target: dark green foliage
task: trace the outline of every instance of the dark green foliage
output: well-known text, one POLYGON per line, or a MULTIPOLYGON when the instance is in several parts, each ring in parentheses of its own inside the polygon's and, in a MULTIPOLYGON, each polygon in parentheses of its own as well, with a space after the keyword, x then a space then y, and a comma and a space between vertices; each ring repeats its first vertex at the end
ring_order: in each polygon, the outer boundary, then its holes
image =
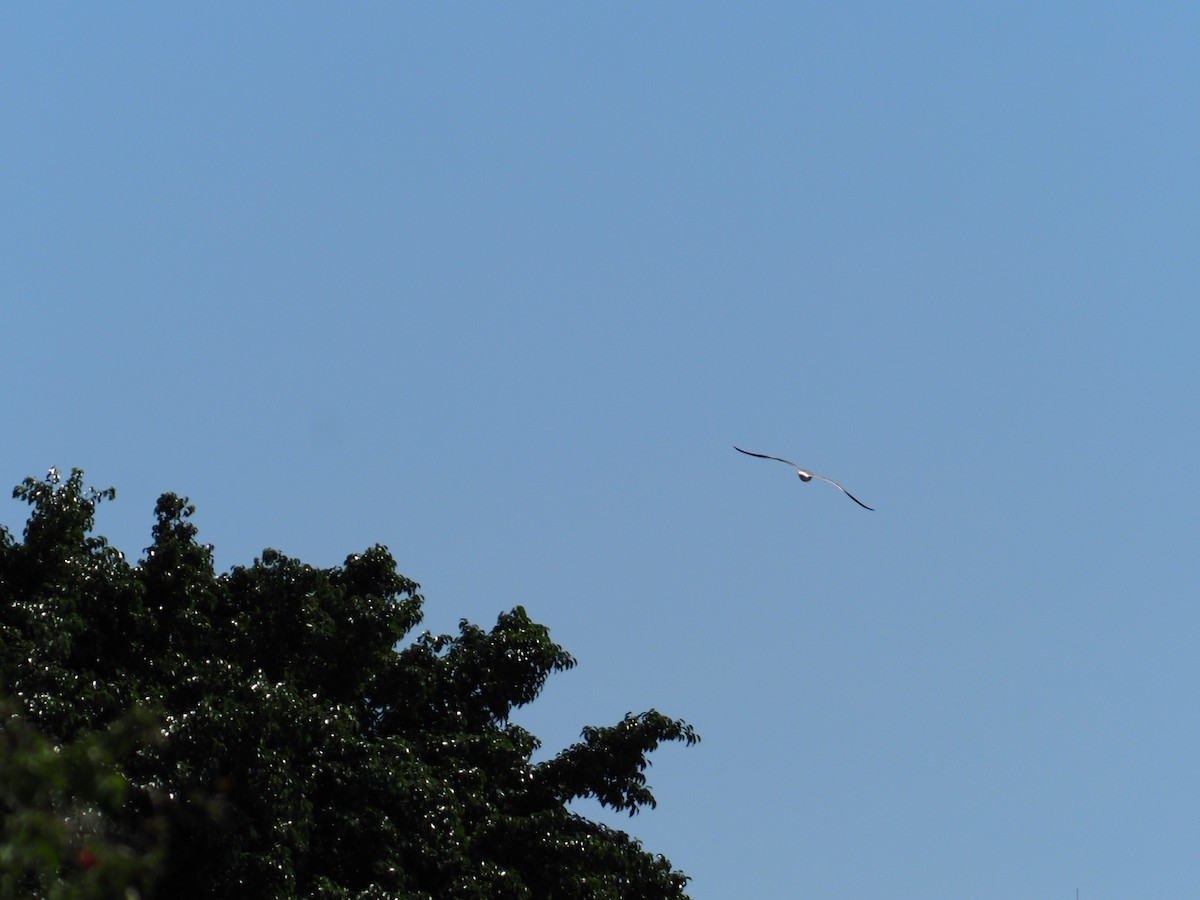
POLYGON ((569 800, 587 796, 631 814, 655 801, 644 780, 647 756, 661 741, 696 742, 692 727, 651 710, 608 728, 586 728, 581 742, 540 765, 530 762, 538 739, 509 721, 512 710, 535 700, 550 673, 572 667, 575 661, 517 606, 488 631, 463 621, 456 636, 424 634, 398 648, 422 617, 418 585, 397 574, 389 551, 378 545, 330 569, 314 568, 269 549, 251 565, 216 574, 210 547, 197 543, 188 501, 167 493, 158 501, 152 543, 137 566, 91 533, 96 504, 114 493, 85 490, 78 469, 64 481, 53 471, 43 482, 27 479, 13 494, 33 508, 21 543, 0 530, 0 689, 12 698, 1 746, 6 777, 0 779, 0 806, 8 821, 34 824, 0 832, 0 875, 37 888, 30 895, 89 897, 103 894, 53 892, 120 881, 143 894, 172 898, 683 898, 687 878, 630 837, 570 812, 569 800), (83 839, 66 827, 81 809, 90 821, 85 870, 78 863, 83 839))
POLYGON ((10 701, 0 702, 0 898, 47 896, 56 900, 93 900, 121 896, 135 896, 146 890, 162 854, 162 823, 153 815, 126 815, 128 783, 117 770, 114 759, 158 738, 150 716, 135 712, 104 731, 85 734, 68 744, 56 744, 21 718, 10 701))

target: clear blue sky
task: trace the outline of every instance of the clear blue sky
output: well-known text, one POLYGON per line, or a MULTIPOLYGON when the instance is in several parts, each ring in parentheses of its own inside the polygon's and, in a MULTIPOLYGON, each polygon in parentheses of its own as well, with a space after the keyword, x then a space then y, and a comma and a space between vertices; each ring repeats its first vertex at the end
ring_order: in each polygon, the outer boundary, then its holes
MULTIPOLYGON (((581 661, 519 717, 554 750, 576 740, 580 728, 651 707, 691 721, 704 737, 697 749, 664 748, 649 774, 661 806, 620 824, 692 876, 696 900, 748 897, 1049 900, 1194 896, 1200 884, 1200 607, 1197 602, 1197 353, 1200 342, 1200 7, 1181 3, 696 4, 121 4, 11 5, 0 14, 0 354, 4 484, 74 465, 119 495, 99 513, 99 529, 133 556, 148 544, 154 498, 168 489, 191 497, 222 568, 251 561, 267 545, 323 566, 380 541, 425 589, 428 627, 441 632, 521 604, 581 661), (794 459, 840 481, 877 512, 866 512, 820 481, 802 485, 784 466, 735 454, 733 444, 794 459)), ((23 524, 25 507, 2 501, 0 523, 23 524)))

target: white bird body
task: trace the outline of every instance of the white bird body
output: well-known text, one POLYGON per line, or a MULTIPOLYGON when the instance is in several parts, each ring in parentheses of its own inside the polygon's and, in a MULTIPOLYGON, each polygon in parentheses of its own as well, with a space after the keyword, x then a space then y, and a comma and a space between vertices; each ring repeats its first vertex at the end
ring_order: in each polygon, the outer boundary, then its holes
POLYGON ((743 450, 735 446, 734 449, 741 453, 755 457, 779 461, 795 469, 801 481, 808 482, 815 478, 825 481, 838 489, 857 504, 865 509, 873 511, 873 509, 860 501, 840 484, 827 477, 803 468, 791 461, 779 457, 758 453, 743 450))

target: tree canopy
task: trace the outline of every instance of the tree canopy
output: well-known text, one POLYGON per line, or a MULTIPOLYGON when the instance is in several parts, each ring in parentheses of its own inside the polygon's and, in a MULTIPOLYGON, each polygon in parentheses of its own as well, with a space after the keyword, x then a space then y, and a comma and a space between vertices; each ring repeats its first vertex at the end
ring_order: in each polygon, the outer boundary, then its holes
POLYGON ((416 898, 684 898, 687 877, 627 834, 573 812, 569 801, 587 796, 629 815, 656 803, 644 776, 649 754, 663 741, 697 742, 692 726, 651 709, 606 727, 586 727, 578 743, 539 763, 537 738, 509 720, 513 710, 535 700, 550 674, 572 668, 575 660, 518 606, 486 630, 463 620, 456 635, 412 634, 423 616, 418 584, 400 575, 387 548, 378 545, 347 558, 341 567, 317 568, 273 550, 224 574, 214 571, 212 547, 198 542, 189 502, 168 492, 157 501, 151 544, 135 565, 93 532, 96 505, 116 492, 87 489, 79 469, 64 478, 53 469, 44 480, 26 479, 13 493, 32 508, 21 541, 0 530, 0 711, 0 895, 61 897, 416 898))

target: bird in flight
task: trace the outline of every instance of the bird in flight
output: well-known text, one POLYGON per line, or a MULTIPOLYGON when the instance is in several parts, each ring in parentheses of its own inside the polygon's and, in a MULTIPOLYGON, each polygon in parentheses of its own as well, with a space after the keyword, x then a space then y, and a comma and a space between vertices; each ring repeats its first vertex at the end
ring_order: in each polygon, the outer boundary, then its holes
POLYGON ((798 475, 801 481, 810 482, 814 477, 822 480, 836 487, 857 504, 865 509, 873 511, 873 509, 860 501, 840 484, 827 477, 802 468, 795 463, 782 458, 743 450, 735 446, 734 449, 741 453, 755 457, 780 461, 796 469, 798 475))

